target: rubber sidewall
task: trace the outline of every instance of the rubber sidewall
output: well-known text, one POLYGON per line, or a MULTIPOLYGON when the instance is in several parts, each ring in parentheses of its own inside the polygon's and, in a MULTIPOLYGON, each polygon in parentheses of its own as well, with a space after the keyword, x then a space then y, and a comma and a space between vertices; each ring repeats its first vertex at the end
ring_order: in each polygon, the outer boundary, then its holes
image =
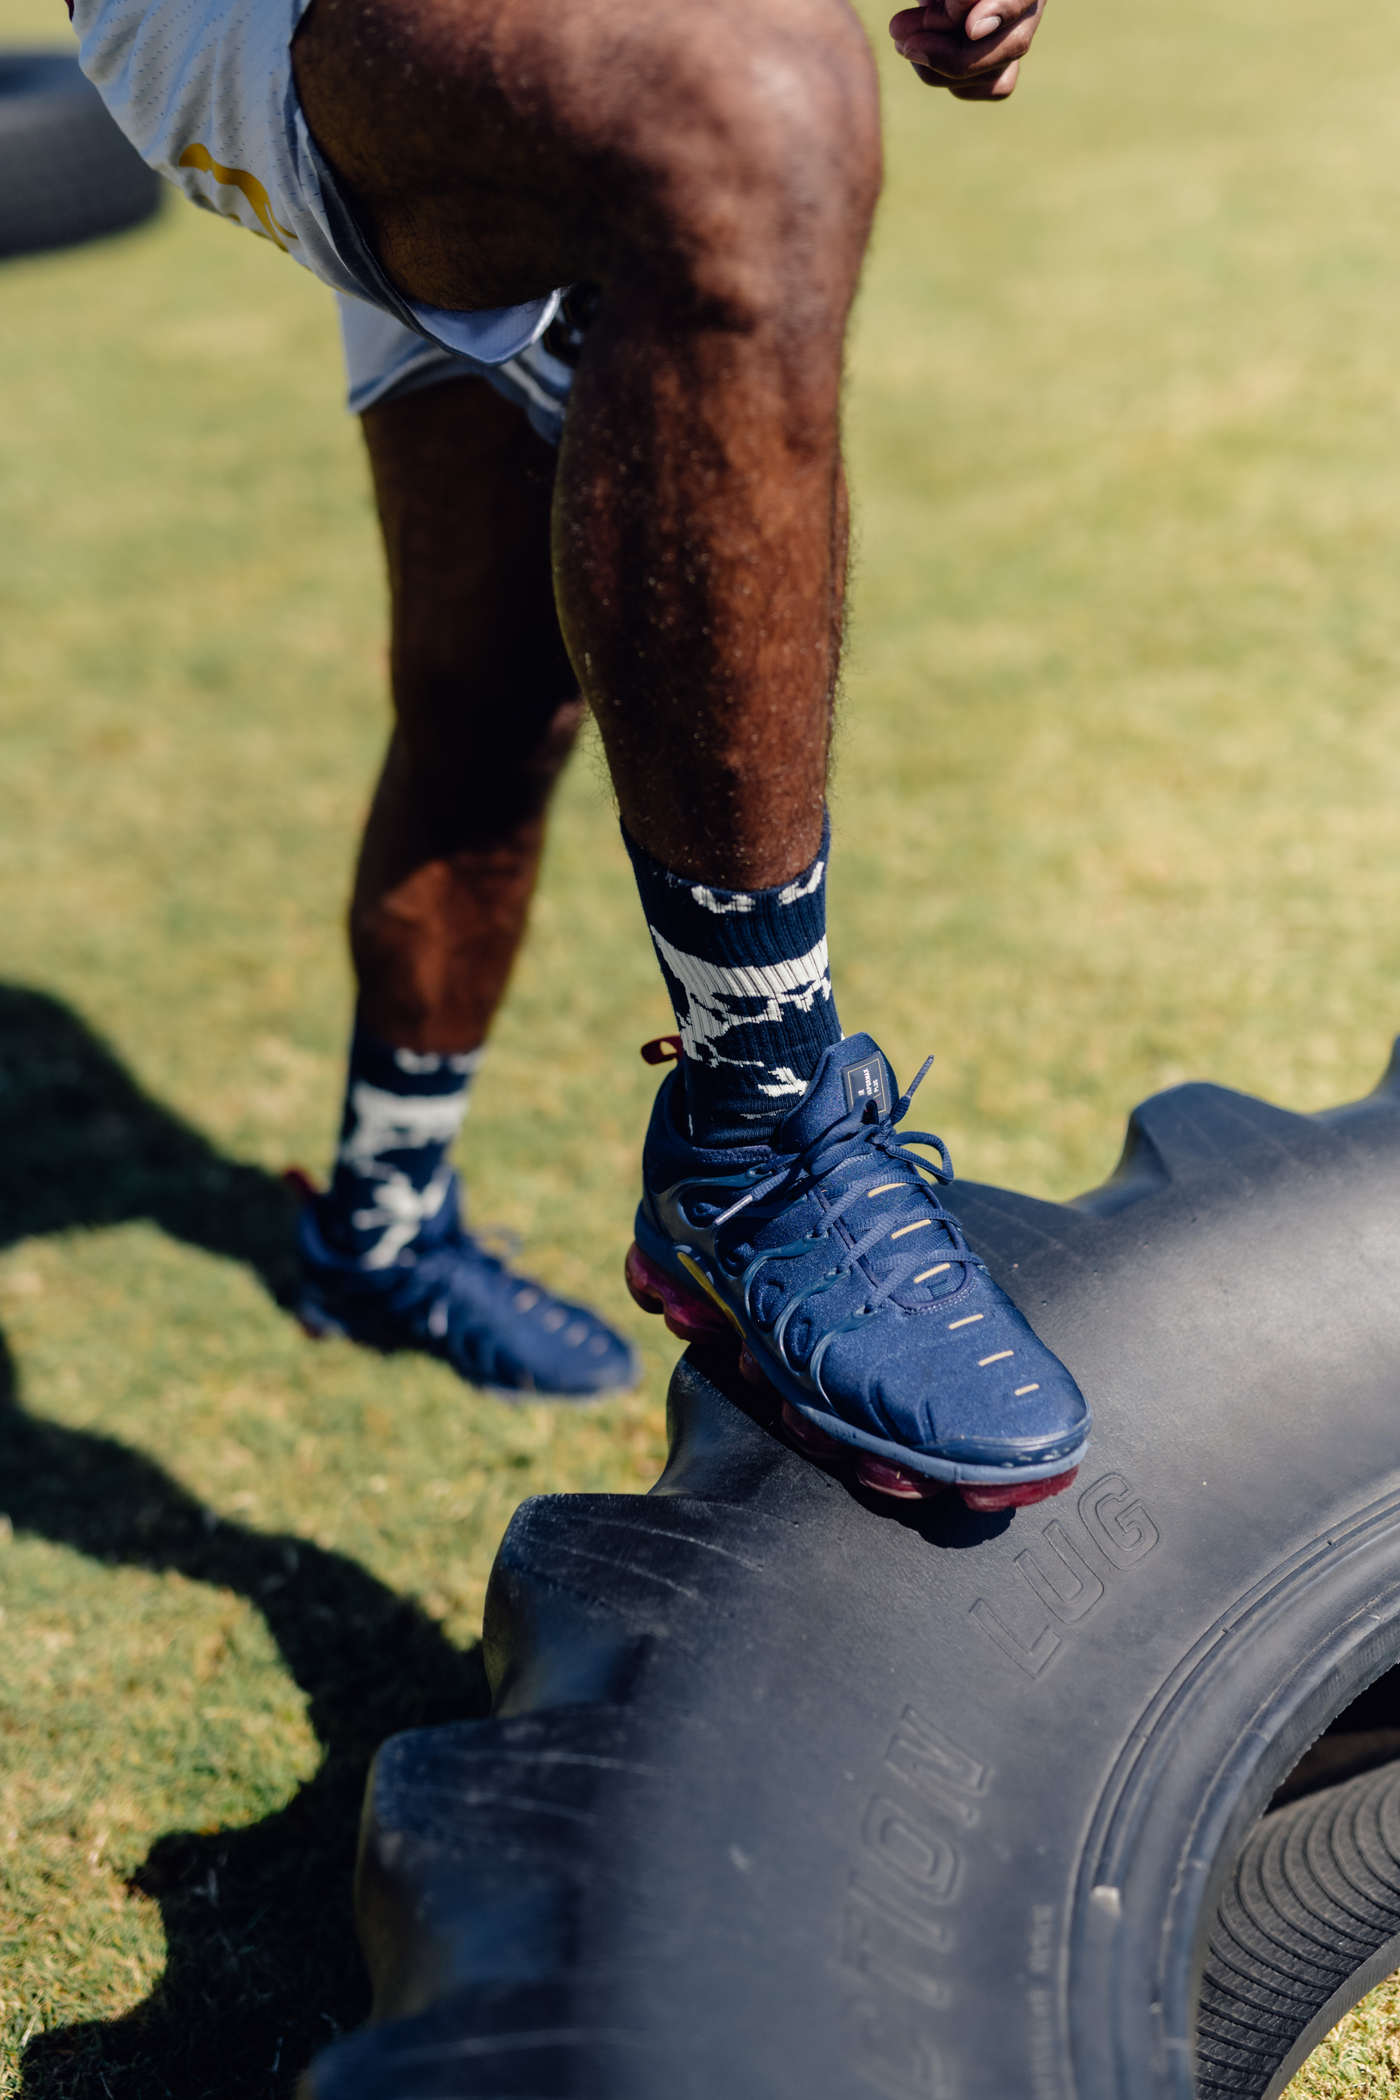
POLYGON ((0 258, 64 247, 141 223, 158 209, 164 186, 123 136, 71 53, 0 50, 0 258))

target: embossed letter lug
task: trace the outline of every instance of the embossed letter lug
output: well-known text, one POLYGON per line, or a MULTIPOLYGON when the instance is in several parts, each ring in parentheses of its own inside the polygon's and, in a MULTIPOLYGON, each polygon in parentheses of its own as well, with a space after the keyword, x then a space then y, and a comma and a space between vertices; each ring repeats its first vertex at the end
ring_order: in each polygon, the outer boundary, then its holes
POLYGON ((1072 1535, 1065 1520, 1053 1517, 1041 1533, 1041 1542, 1016 1554, 1014 1566, 1039 1608, 1034 1618, 1027 1615, 1025 1595, 1017 1592, 999 1611, 988 1598, 977 1598, 969 1614, 1000 1652, 1032 1678, 1041 1677, 1065 1644, 1054 1622, 1070 1630, 1086 1621, 1108 1593, 1100 1563, 1108 1574, 1137 1566, 1159 1543, 1160 1533, 1129 1482, 1119 1474, 1102 1476, 1078 1497, 1078 1517, 1083 1537, 1072 1535))
POLYGON ((1079 1498, 1079 1514, 1090 1536, 1114 1567, 1125 1569, 1139 1564, 1158 1543, 1161 1536, 1128 1482, 1122 1476, 1110 1474, 1085 1491, 1079 1498))

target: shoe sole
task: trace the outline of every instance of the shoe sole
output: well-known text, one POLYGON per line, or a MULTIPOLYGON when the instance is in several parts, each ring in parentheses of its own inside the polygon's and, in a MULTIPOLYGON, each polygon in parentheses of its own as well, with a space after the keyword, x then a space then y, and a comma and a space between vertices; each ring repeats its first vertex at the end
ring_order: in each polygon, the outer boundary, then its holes
MULTIPOLYGON (((739 1370, 748 1383, 775 1389, 751 1351, 736 1318, 713 1301, 687 1291, 643 1252, 634 1240, 625 1259, 625 1279, 631 1297, 644 1312, 662 1316, 669 1331, 685 1343, 737 1338, 741 1344, 739 1370)), ((825 1465, 854 1465, 855 1478, 869 1490, 902 1501, 932 1500, 955 1485, 841 1443, 813 1425, 781 1394, 781 1422, 789 1441, 805 1456, 825 1465)), ((1007 1483, 955 1483, 965 1506, 977 1512, 994 1512, 1034 1505, 1066 1491, 1077 1477, 1078 1465, 1046 1479, 1007 1483)))

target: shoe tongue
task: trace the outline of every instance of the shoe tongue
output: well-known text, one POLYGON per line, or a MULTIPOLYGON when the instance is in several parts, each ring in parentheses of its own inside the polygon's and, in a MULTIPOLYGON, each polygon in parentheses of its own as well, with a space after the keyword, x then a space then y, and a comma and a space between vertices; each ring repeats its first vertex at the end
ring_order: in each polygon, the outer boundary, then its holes
POLYGON ((877 1115, 889 1115, 899 1097, 894 1072, 871 1036, 859 1033, 826 1049, 801 1102, 784 1119, 773 1136, 775 1149, 785 1152, 802 1151, 853 1109, 869 1102, 877 1115))

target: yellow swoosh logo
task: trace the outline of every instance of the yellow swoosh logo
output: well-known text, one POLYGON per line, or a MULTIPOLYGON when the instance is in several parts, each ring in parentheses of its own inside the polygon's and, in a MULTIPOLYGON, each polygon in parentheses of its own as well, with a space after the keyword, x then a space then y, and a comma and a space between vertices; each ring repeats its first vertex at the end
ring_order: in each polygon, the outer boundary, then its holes
POLYGON ((743 1328, 737 1316, 724 1300, 696 1262, 683 1250, 677 1249, 678 1257, 682 1265, 740 1335, 741 1339, 746 1339, 743 1328))
POLYGON ((237 188, 245 197, 265 229, 269 238, 285 252, 285 241, 295 241, 297 236, 274 219, 266 189, 253 175, 244 170, 227 167, 215 161, 204 144, 195 143, 186 148, 177 164, 181 167, 193 167, 211 174, 216 182, 237 188))

